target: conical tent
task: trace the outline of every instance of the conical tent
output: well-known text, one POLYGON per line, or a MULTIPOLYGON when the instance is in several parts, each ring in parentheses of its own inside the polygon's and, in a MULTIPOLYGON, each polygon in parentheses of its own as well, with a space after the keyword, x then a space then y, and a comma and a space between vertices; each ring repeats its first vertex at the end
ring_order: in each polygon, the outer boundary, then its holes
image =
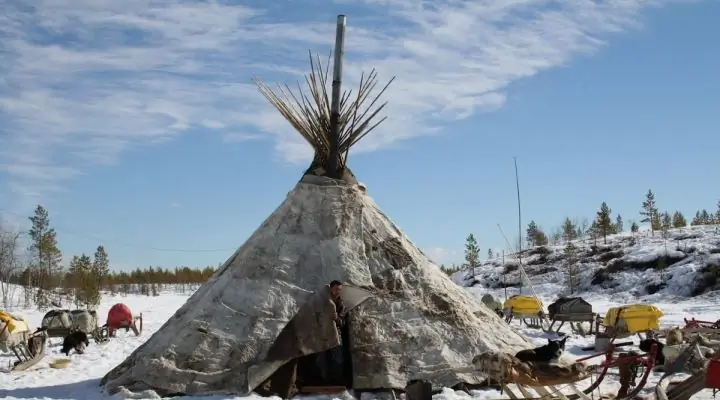
POLYGON ((273 380, 301 380, 303 360, 342 345, 351 376, 347 385, 357 390, 402 389, 412 380, 429 380, 435 387, 452 386, 459 383, 478 384, 485 380, 470 368, 473 356, 488 351, 516 351, 529 345, 525 339, 469 293, 452 282, 437 266, 431 262, 375 204, 344 165, 348 148, 367 132, 377 111, 351 122, 376 80, 374 72, 361 83, 360 94, 354 102, 345 96, 340 111, 341 155, 335 177, 328 177, 328 127, 330 108, 324 95, 327 71, 310 57, 314 69, 308 80, 314 106, 302 108, 302 98, 297 96, 297 102, 281 101, 260 82, 261 91, 311 144, 317 153, 312 167, 277 209, 225 263, 156 333, 100 381, 109 393, 153 395, 179 395, 244 394, 274 385, 273 380), (327 284, 333 280, 343 281, 347 312, 344 334, 340 335, 326 309, 330 303, 327 284), (292 364, 295 372, 282 371, 292 364))

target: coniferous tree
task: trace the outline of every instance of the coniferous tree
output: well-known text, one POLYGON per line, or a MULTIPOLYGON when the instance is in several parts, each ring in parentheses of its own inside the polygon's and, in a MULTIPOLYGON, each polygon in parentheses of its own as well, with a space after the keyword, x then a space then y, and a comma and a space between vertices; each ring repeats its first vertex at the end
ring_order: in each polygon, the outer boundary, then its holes
POLYGON ((492 249, 489 248, 488 251, 488 259, 492 259, 494 258, 494 254, 492 250, 492 249))
POLYGON ((718 200, 716 207, 717 208, 715 214, 715 222, 716 224, 720 224, 720 200, 718 200))
POLYGON ((465 251, 465 260, 467 267, 473 269, 473 275, 475 275, 475 269, 480 266, 480 249, 475 238, 472 233, 466 238, 465 251))
POLYGON ((672 218, 672 226, 675 228, 680 228, 685 227, 687 226, 687 222, 683 214, 679 211, 675 211, 672 218))
POLYGON ((562 225, 562 236, 563 240, 567 242, 577 239, 577 232, 576 227, 573 221, 569 218, 565 218, 565 219, 562 225))
POLYGON ((563 251, 563 255, 564 257, 566 270, 565 271, 566 284, 570 293, 570 294, 574 293, 578 290, 579 282, 579 272, 577 252, 577 247, 570 241, 568 241, 563 251))
POLYGON ((669 214, 668 212, 663 212, 661 215, 661 226, 662 234, 664 239, 667 239, 669 231, 669 230, 672 226, 672 219, 669 214))
POLYGON ((534 220, 531 220, 526 229, 526 241, 529 247, 530 246, 535 246, 535 240, 537 235, 538 227, 534 220))
POLYGON ((600 230, 598 226, 597 219, 594 219, 592 223, 588 229, 588 233, 593 243, 593 247, 597 245, 597 239, 599 236, 600 230))
POLYGON ((631 225, 631 232, 633 233, 637 233, 639 231, 639 227, 637 223, 634 220, 631 225))
POLYGON ((546 235, 542 229, 538 228, 535 233, 535 236, 533 241, 533 245, 536 246, 544 246, 548 244, 548 239, 546 235))
POLYGON ((39 204, 36 208, 33 216, 28 218, 32 224, 29 231, 30 241, 29 250, 32 257, 32 265, 28 275, 28 286, 31 288, 36 285, 37 290, 35 294, 35 302, 38 309, 43 310, 49 307, 51 301, 48 294, 58 286, 56 279, 62 269, 60 265, 62 254, 58 247, 55 229, 51 228, 49 215, 46 209, 39 204))
POLYGON ((649 189, 646 195, 645 201, 643 201, 642 206, 642 210, 639 214, 644 218, 639 222, 649 223, 651 228, 651 234, 654 235, 654 231, 659 227, 659 217, 657 207, 656 208, 655 196, 651 189, 649 189))
POLYGON ((691 226, 695 226, 702 225, 701 216, 700 211, 698 210, 695 215, 693 219, 691 221, 691 226))
POLYGON ((94 255, 92 266, 92 273, 97 281, 99 289, 102 289, 107 282, 107 279, 109 275, 109 258, 107 253, 104 247, 101 245, 98 246, 94 255))
POLYGON ((615 233, 621 233, 624 231, 623 220, 620 214, 618 214, 616 218, 615 227, 615 233))
POLYGON ((612 227, 611 210, 607 204, 603 202, 600 208, 597 212, 596 222, 596 226, 599 231, 598 234, 602 235, 604 244, 607 244, 607 240, 606 238, 608 234, 612 233, 612 227))
POLYGON ((700 219, 701 225, 706 225, 710 224, 710 215, 706 209, 702 209, 700 212, 700 219))

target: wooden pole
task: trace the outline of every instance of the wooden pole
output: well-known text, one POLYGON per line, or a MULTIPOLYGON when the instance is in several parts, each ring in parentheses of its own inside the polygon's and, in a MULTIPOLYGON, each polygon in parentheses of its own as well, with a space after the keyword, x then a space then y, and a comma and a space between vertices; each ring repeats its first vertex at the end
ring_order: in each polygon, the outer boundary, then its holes
POLYGON ((328 161, 328 176, 337 179, 341 178, 339 150, 339 113, 341 90, 342 73, 344 49, 344 41, 346 22, 346 15, 338 15, 337 19, 333 74, 331 106, 330 125, 330 153, 330 158, 328 161))

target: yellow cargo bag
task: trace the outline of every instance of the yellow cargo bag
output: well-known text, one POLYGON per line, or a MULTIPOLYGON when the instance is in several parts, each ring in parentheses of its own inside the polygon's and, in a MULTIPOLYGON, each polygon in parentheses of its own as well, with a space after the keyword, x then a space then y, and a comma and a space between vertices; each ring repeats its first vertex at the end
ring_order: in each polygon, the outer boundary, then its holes
POLYGON ((0 325, 2 325, 7 329, 9 333, 11 333, 15 330, 16 326, 16 321, 10 314, 3 312, 5 311, 0 311, 0 325))
POLYGON ((642 304, 629 305, 611 308, 606 313, 603 323, 605 327, 611 328, 631 334, 646 332, 652 330, 659 330, 660 326, 659 320, 664 314, 660 309, 653 305, 642 304))
POLYGON ((509 309, 513 315, 536 316, 543 311, 543 304, 539 297, 523 295, 516 295, 509 298, 504 302, 503 307, 505 309, 509 309))

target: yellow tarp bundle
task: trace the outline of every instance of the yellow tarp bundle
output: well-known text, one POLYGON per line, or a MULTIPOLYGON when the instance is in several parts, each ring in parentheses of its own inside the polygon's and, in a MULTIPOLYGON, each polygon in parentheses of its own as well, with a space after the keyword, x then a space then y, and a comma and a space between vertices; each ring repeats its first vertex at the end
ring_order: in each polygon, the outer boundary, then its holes
POLYGON ((652 330, 659 330, 660 326, 659 320, 664 314, 659 308, 653 305, 645 304, 634 304, 618 307, 610 308, 606 313, 603 323, 606 327, 617 327, 621 321, 624 321, 625 328, 630 334, 645 332, 652 330))
POLYGON ((539 297, 523 295, 516 295, 509 298, 504 302, 503 307, 505 309, 510 309, 514 315, 538 315, 543 309, 543 304, 539 297))
POLYGON ((15 329, 16 327, 16 323, 15 325, 16 320, 9 314, 5 313, 4 311, 0 311, 0 321, 3 325, 7 324, 7 326, 8 332, 12 333, 15 329))

